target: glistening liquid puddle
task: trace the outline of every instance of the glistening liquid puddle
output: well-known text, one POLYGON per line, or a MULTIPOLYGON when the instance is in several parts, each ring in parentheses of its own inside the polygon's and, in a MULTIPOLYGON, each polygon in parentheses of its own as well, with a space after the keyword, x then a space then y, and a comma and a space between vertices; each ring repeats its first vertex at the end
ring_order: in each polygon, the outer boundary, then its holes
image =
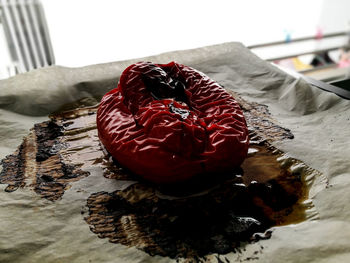
MULTIPOLYGON (((199 177, 185 184, 162 187, 148 184, 140 180, 125 188, 120 188, 113 192, 103 192, 91 193, 87 201, 88 213, 85 218, 91 229, 100 238, 108 238, 110 242, 136 247, 152 255, 159 255, 174 258, 196 258, 215 253, 224 254, 238 250, 248 243, 263 238, 268 238, 270 232, 265 231, 272 227, 300 222, 309 218, 312 205, 307 199, 309 190, 305 180, 319 175, 318 172, 308 167, 300 161, 290 158, 266 143, 263 136, 266 129, 248 127, 261 133, 251 138, 250 154, 240 169, 224 175, 214 174, 199 177)), ((8 191, 14 191, 19 187, 25 187, 25 165, 36 163, 37 173, 31 184, 35 191, 43 197, 53 201, 60 199, 72 183, 89 176, 89 171, 100 171, 94 178, 104 177, 121 182, 139 179, 120 166, 106 153, 102 150, 95 127, 96 107, 92 107, 73 111, 53 117, 53 123, 43 123, 36 127, 17 152, 2 161, 3 169, 0 175, 0 183, 9 184, 8 191), (37 145, 37 154, 25 154, 31 150, 28 145, 37 145), (58 127, 62 128, 57 134, 53 131, 58 127), (97 167, 102 169, 89 169, 97 167)), ((258 123, 261 118, 251 111, 254 121, 249 123, 258 123)), ((279 127, 271 124, 274 130, 278 131, 279 127)))
POLYGON ((75 112, 72 116, 65 116, 60 120, 64 128, 64 135, 61 140, 66 146, 60 152, 65 161, 79 166, 83 169, 96 166, 102 168, 104 177, 114 180, 138 181, 125 189, 112 192, 104 192, 92 193, 87 201, 89 211, 85 219, 91 230, 101 238, 108 238, 111 242, 136 247, 152 255, 159 255, 174 258, 195 258, 214 253, 225 254, 241 248, 248 242, 269 237, 270 232, 265 232, 272 227, 300 222, 306 219, 306 212, 310 207, 310 203, 305 202, 308 196, 308 188, 305 182, 306 177, 315 172, 301 162, 288 157, 262 140, 253 140, 248 156, 241 168, 228 174, 214 174, 198 177, 189 182, 169 187, 160 187, 144 182, 121 167, 101 148, 95 127, 95 115, 93 109, 84 113, 75 112))
POLYGON ((308 188, 306 184, 305 179, 312 170, 307 168, 304 164, 299 161, 288 158, 277 150, 270 147, 255 145, 251 148, 256 150, 248 156, 242 166, 244 172, 242 178, 243 183, 248 187, 254 201, 254 205, 262 209, 266 218, 271 221, 273 225, 280 225, 296 223, 300 222, 306 219, 306 215, 305 211, 308 207, 304 203, 308 197, 308 188))
POLYGON ((111 193, 102 192, 91 195, 88 200, 89 214, 86 218, 87 223, 91 225, 91 230, 102 238, 108 238, 112 242, 137 247, 152 255, 160 255, 175 258, 202 257, 211 253, 225 254, 240 248, 243 243, 263 238, 268 238, 270 233, 263 234, 269 227, 305 221, 305 212, 308 207, 303 203, 307 198, 308 191, 303 178, 312 171, 299 161, 288 158, 278 151, 270 146, 253 145, 249 156, 242 166, 243 170, 238 170, 235 174, 217 175, 212 175, 205 178, 197 178, 191 182, 173 187, 161 188, 143 183, 137 183, 124 190, 111 193))

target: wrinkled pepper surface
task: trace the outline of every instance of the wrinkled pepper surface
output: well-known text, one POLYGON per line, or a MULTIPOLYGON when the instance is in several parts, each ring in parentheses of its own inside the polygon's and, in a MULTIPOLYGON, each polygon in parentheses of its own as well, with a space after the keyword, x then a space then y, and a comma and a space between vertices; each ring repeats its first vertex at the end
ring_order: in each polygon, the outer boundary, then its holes
POLYGON ((190 67, 173 62, 166 64, 153 64, 149 62, 140 62, 127 67, 121 76, 117 87, 106 94, 102 99, 97 114, 97 123, 99 138, 110 154, 121 164, 137 175, 155 183, 171 183, 184 181, 194 176, 227 172, 240 165, 246 157, 249 143, 247 126, 242 112, 236 100, 217 83, 202 73, 190 67))

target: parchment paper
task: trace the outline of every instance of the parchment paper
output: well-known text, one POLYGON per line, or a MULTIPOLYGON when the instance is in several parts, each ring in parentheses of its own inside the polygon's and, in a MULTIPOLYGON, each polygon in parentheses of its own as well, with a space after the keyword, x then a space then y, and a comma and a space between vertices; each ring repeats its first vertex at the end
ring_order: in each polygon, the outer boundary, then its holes
MULTIPOLYGON (((321 172, 324 176, 316 179, 310 190, 310 196, 319 216, 299 224, 276 227, 270 239, 247 245, 242 252, 225 255, 230 261, 277 262, 350 262, 350 166, 349 162, 350 148, 348 143, 350 132, 350 102, 311 86, 299 79, 295 79, 266 62, 259 59, 239 43, 227 43, 219 45, 190 50, 173 52, 151 57, 127 61, 76 68, 53 67, 37 70, 8 79, 0 81, 0 159, 14 151, 33 124, 45 120, 50 113, 61 109, 67 103, 74 107, 77 100, 86 105, 95 104, 101 95, 115 86, 123 69, 133 62, 143 60, 161 63, 166 63, 172 60, 191 66, 205 73, 225 87, 239 93, 244 99, 268 105, 273 116, 285 127, 289 128, 296 137, 292 140, 282 142, 275 146, 321 172)), ((153 257, 135 248, 109 243, 107 239, 100 239, 90 231, 81 213, 91 192, 112 191, 120 186, 111 184, 109 180, 94 176, 90 176, 75 183, 63 196, 61 200, 53 202, 41 198, 28 188, 19 189, 11 193, 4 192, 6 185, 0 185, 0 262, 171 262, 170 258, 153 257)), ((217 257, 212 257, 212 262, 218 262, 217 257)), ((99 171, 90 171, 96 175, 99 171)))

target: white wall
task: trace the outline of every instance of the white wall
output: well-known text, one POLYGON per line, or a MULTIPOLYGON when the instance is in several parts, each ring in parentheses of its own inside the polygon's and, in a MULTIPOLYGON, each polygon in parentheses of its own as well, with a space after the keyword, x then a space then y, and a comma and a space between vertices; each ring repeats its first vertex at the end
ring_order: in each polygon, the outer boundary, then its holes
POLYGON ((286 33, 290 32, 292 37, 314 35, 319 27, 326 33, 347 30, 350 19, 350 0, 295 0, 291 1, 279 0, 179 0, 175 1, 157 0, 130 0, 126 1, 106 0, 41 0, 45 10, 57 64, 67 66, 80 66, 145 56, 173 50, 192 48, 230 41, 240 41, 247 45, 285 39, 286 33))

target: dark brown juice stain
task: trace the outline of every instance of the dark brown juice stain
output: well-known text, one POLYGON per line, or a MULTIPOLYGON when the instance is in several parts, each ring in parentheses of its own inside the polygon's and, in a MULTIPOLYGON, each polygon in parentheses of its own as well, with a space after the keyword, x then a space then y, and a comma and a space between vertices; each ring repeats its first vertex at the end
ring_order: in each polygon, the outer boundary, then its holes
POLYGON ((297 160, 289 159, 293 162, 289 166, 282 168, 278 158, 284 154, 272 147, 254 145, 249 149, 253 151, 247 158, 242 165, 243 173, 243 183, 254 190, 257 194, 254 198, 254 203, 264 209, 264 213, 276 226, 302 222, 306 219, 306 215, 305 211, 307 207, 303 203, 308 197, 308 188, 305 179, 306 175, 313 171, 297 160), (302 165, 303 169, 296 172, 292 172, 290 167, 297 164, 302 165), (270 193, 266 193, 264 188, 261 185, 267 186, 270 193), (274 193, 272 196, 268 195, 272 192, 274 193))
POLYGON ((54 201, 60 199, 72 183, 89 175, 88 168, 101 167, 101 175, 108 179, 124 181, 136 181, 124 190, 117 190, 111 193, 105 192, 92 193, 87 201, 88 214, 85 218, 91 229, 99 238, 108 238, 110 242, 136 247, 150 254, 179 258, 199 259, 213 253, 223 254, 238 251, 247 243, 270 237, 270 227, 300 222, 306 219, 306 210, 310 207, 303 202, 308 199, 308 187, 305 181, 306 176, 314 173, 316 177, 318 172, 308 167, 300 161, 286 157, 283 152, 271 146, 271 142, 292 139, 294 135, 287 129, 282 127, 272 118, 265 105, 248 102, 234 95, 239 102, 244 112, 250 134, 250 154, 241 167, 227 174, 214 174, 202 175, 182 184, 167 186, 156 186, 143 181, 118 164, 104 149, 99 140, 96 125, 96 116, 97 106, 81 108, 52 115, 51 121, 37 124, 15 153, 2 160, 3 169, 0 173, 0 183, 8 184, 7 191, 14 191, 19 187, 31 187, 44 198, 54 201))
POLYGON ((91 230, 101 238, 108 238, 111 242, 136 247, 152 255, 159 255, 174 258, 201 258, 213 253, 224 254, 237 251, 246 243, 270 237, 271 233, 267 230, 272 227, 305 221, 307 206, 303 203, 308 197, 308 190, 304 179, 306 175, 315 172, 298 160, 291 159, 285 164, 278 160, 283 157, 283 153, 266 143, 260 145, 251 145, 250 153, 240 169, 229 174, 208 175, 203 178, 197 178, 190 182, 170 187, 162 187, 141 183, 135 184, 124 190, 111 193, 103 192, 96 193, 90 196, 87 202, 89 213, 85 218, 91 230), (302 169, 292 170, 297 164, 302 169))
POLYGON ((27 137, 25 137, 22 143, 14 154, 6 157, 1 162, 3 168, 0 174, 0 183, 8 184, 5 191, 11 192, 16 190, 20 187, 30 187, 38 194, 44 198, 53 201, 60 199, 73 182, 77 181, 89 175, 88 173, 71 164, 64 162, 60 153, 66 146, 60 140, 63 135, 61 127, 52 121, 47 121, 42 123, 36 124, 27 137))
POLYGON ((5 189, 6 192, 12 192, 16 190, 20 187, 24 187, 25 184, 24 179, 24 167, 22 163, 24 162, 24 158, 23 145, 22 143, 20 146, 14 154, 10 155, 8 155, 5 159, 1 160, 0 164, 2 165, 2 170, 0 173, 0 183, 3 184, 8 184, 6 188, 5 189))
POLYGON ((98 167, 102 168, 104 177, 108 179, 126 180, 130 179, 130 177, 125 169, 121 168, 113 158, 106 152, 99 139, 96 124, 96 117, 97 105, 89 107, 61 113, 54 116, 55 120, 63 126, 63 131, 64 135, 61 141, 67 146, 60 153, 63 159, 72 164, 81 168, 82 169, 92 167, 98 167))

